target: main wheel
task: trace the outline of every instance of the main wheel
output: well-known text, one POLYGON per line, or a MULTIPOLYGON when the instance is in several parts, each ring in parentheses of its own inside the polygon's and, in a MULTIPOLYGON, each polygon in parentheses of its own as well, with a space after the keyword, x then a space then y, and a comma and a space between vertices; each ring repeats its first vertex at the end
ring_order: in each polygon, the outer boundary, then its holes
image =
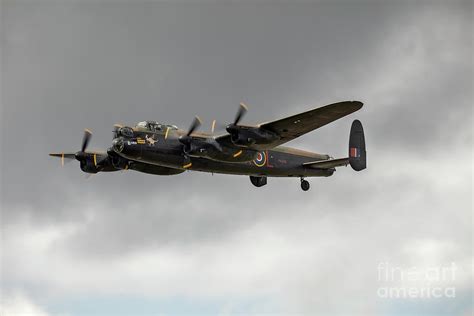
POLYGON ((304 191, 308 191, 310 188, 310 183, 306 180, 301 180, 301 189, 304 191))

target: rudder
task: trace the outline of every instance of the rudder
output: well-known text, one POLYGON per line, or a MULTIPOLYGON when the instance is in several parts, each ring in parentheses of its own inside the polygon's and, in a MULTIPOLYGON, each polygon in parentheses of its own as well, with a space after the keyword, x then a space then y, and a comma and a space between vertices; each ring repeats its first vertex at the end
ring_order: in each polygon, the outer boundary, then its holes
POLYGON ((349 162, 352 168, 356 171, 360 171, 366 168, 366 150, 364 132, 362 124, 359 120, 354 120, 352 124, 350 132, 349 147, 349 162))

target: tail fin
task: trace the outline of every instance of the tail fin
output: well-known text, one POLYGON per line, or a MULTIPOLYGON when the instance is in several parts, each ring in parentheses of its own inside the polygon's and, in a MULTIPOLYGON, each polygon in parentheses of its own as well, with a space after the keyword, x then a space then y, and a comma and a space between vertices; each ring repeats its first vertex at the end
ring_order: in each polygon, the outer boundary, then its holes
POLYGON ((359 171, 366 169, 366 150, 364 133, 362 123, 358 120, 354 120, 351 127, 349 143, 349 162, 351 166, 354 170, 359 171))

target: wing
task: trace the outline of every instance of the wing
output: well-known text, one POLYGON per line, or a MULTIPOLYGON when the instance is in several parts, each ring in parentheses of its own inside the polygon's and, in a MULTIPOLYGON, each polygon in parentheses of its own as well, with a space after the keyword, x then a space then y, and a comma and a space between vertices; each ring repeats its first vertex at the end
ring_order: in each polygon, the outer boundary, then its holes
POLYGON ((271 122, 260 124, 259 127, 266 130, 273 132, 280 136, 280 139, 272 143, 272 146, 277 146, 292 140, 300 136, 354 112, 358 110, 362 107, 363 103, 356 101, 346 101, 328 105, 305 112, 285 118, 271 122))
MULTIPOLYGON (((261 142, 258 140, 247 148, 258 150, 270 149, 292 140, 300 136, 354 112, 358 110, 362 107, 363 103, 356 101, 343 101, 318 108, 278 120, 260 124, 256 127, 249 127, 265 133, 269 132, 276 137, 271 140, 261 142)), ((217 142, 224 145, 233 146, 230 133, 215 137, 217 142)))

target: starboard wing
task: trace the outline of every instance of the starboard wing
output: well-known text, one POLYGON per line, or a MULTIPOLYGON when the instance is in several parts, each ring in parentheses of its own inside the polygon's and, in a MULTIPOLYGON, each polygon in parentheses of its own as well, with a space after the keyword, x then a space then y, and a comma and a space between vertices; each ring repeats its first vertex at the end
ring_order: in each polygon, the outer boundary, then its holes
MULTIPOLYGON (((274 141, 262 143, 256 142, 255 144, 248 146, 248 148, 257 150, 270 149, 292 140, 300 136, 354 112, 358 110, 362 107, 363 103, 358 101, 344 101, 321 107, 275 121, 263 123, 254 128, 269 132, 277 136, 274 141)), ((230 134, 226 134, 215 137, 216 141, 224 145, 233 146, 230 134)))
POLYGON ((318 108, 278 120, 261 124, 258 126, 263 129, 268 130, 280 136, 280 139, 272 143, 273 147, 283 144, 309 132, 319 128, 338 119, 350 114, 358 110, 362 107, 363 103, 358 101, 343 101, 318 108))

